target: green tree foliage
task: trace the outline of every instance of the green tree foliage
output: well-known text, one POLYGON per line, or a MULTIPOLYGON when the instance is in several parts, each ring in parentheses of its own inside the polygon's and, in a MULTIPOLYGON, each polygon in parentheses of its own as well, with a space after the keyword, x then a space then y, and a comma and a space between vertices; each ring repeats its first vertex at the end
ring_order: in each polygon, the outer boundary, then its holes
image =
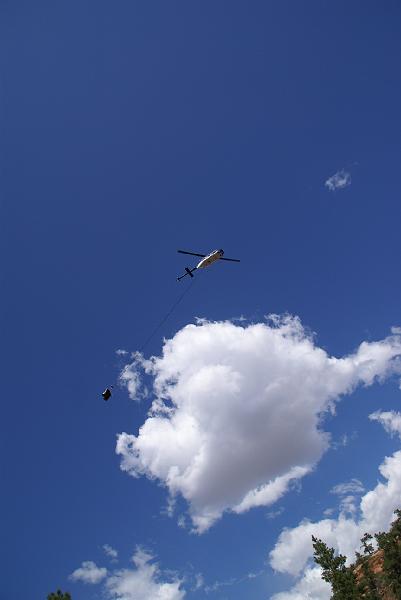
POLYGON ((47 600, 72 600, 71 595, 67 592, 64 593, 59 589, 55 592, 50 593, 47 597, 47 600))
POLYGON ((383 570, 385 582, 396 598, 401 598, 401 510, 395 510, 396 519, 393 522, 390 530, 387 534, 382 532, 375 535, 376 540, 378 544, 379 549, 383 550, 383 570))
POLYGON ((363 537, 361 539, 361 544, 365 556, 370 556, 372 555, 374 551, 374 547, 371 541, 373 538, 372 534, 365 533, 363 537))
POLYGON ((361 540, 361 545, 362 553, 356 552, 357 561, 355 566, 360 565, 361 569, 361 574, 359 578, 358 589, 360 595, 359 597, 368 600, 380 600, 382 596, 380 592, 382 588, 382 577, 373 573, 370 567, 369 559, 374 553, 374 547, 372 543, 373 537, 371 534, 365 533, 361 540))
POLYGON ((345 565, 346 561, 346 557, 342 555, 336 556, 333 548, 330 548, 321 540, 313 536, 312 537, 314 552, 314 560, 322 569, 322 578, 326 581, 331 584, 333 594, 331 600, 358 600, 360 597, 358 593, 358 588, 355 576, 352 570, 348 569, 345 565))
POLYGON ((332 588, 331 600, 382 600, 390 592, 392 597, 401 599, 401 510, 395 510, 396 517, 388 533, 382 532, 378 533, 374 536, 366 533, 361 540, 361 552, 356 552, 356 562, 348 567, 344 566, 347 560, 345 556, 336 554, 333 548, 329 548, 323 541, 312 536, 315 562, 322 568, 322 578, 330 584, 332 588), (382 551, 382 571, 374 573, 371 567, 372 557, 375 553, 375 547, 372 542, 375 537, 379 551, 382 551), (359 572, 357 578, 355 574, 356 568, 359 572))

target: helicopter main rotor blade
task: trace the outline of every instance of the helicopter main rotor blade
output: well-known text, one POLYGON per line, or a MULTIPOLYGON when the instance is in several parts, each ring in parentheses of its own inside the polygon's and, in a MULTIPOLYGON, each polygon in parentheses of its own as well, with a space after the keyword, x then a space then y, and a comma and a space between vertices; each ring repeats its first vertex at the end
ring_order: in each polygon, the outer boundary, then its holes
POLYGON ((240 262, 240 260, 238 259, 224 258, 220 258, 220 260, 223 260, 233 262, 240 262))
POLYGON ((201 257, 205 257, 207 255, 203 254, 202 254, 191 252, 181 250, 177 250, 178 254, 179 253, 190 255, 201 257))

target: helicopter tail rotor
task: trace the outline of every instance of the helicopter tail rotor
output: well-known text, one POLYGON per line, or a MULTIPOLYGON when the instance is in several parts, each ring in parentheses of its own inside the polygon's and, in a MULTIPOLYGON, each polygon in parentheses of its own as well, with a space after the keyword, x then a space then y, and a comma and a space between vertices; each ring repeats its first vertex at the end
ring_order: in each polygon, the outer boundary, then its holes
POLYGON ((186 267, 185 268, 186 273, 183 275, 177 278, 178 282, 179 281, 183 278, 188 275, 192 278, 195 276, 191 273, 196 270, 196 267, 191 270, 190 268, 186 267))

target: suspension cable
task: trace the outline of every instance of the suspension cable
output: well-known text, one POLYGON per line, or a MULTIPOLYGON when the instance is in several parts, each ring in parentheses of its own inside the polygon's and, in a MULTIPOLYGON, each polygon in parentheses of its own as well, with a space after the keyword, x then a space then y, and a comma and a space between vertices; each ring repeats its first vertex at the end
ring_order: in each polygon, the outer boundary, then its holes
POLYGON ((163 318, 158 324, 146 340, 140 349, 140 352, 143 352, 146 347, 147 347, 148 343, 152 340, 154 336, 168 319, 175 309, 180 303, 192 287, 196 279, 192 279, 190 284, 185 289, 174 303, 167 313, 163 318))

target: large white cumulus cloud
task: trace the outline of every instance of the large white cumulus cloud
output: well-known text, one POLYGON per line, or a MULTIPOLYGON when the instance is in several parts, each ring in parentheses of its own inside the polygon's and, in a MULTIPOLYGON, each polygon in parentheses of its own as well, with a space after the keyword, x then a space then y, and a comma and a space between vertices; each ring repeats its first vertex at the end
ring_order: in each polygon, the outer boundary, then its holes
POLYGON ((162 355, 145 362, 139 354, 123 375, 132 396, 140 384, 140 372, 143 368, 152 379, 154 400, 150 411, 137 436, 126 433, 118 435, 116 451, 121 457, 121 468, 134 476, 144 475, 165 484, 171 496, 180 494, 187 500, 195 530, 203 532, 227 510, 242 512, 256 506, 272 504, 285 493, 291 484, 311 470, 328 446, 329 436, 321 428, 321 416, 332 408, 340 395, 350 393, 358 384, 369 385, 399 368, 401 338, 397 333, 379 342, 363 342, 354 353, 343 358, 331 357, 308 336, 297 317, 272 317, 269 322, 245 326, 228 322, 204 322, 184 327, 172 339, 165 341, 162 355))

